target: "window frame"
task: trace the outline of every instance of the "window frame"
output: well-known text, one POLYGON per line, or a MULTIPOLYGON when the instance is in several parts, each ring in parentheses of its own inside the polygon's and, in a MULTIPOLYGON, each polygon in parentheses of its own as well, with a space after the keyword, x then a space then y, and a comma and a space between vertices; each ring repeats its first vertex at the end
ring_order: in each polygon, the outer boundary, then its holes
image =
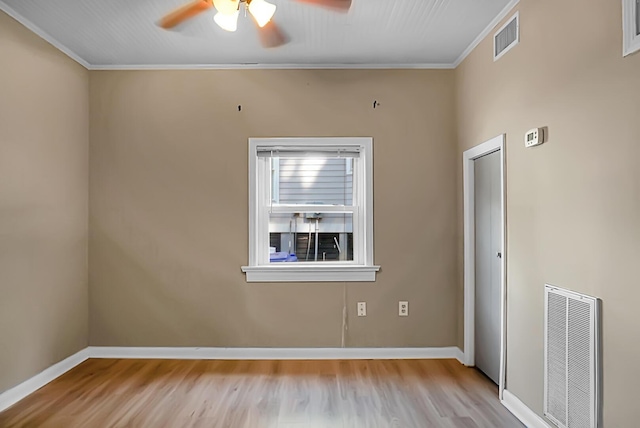
POLYGON ((640 50, 640 28, 638 28, 638 15, 640 12, 638 9, 638 4, 637 0, 622 0, 623 4, 623 56, 625 57, 634 53, 640 50))
MULTIPOLYGON (((246 275, 247 282, 374 282, 380 267, 374 265, 373 222, 373 139, 369 137, 313 137, 309 138, 249 138, 249 264, 241 268, 246 275), (348 148, 359 147, 361 151, 358 161, 358 167, 353 170, 354 200, 352 205, 365 212, 354 213, 354 261, 275 263, 268 263, 269 215, 265 209, 265 204, 271 197, 271 180, 260 179, 266 176, 265 167, 271 173, 271 168, 266 166, 266 162, 258 162, 258 149, 264 146, 295 147, 318 146, 341 147, 348 148)), ((336 206, 325 206, 323 209, 340 209, 336 206)))

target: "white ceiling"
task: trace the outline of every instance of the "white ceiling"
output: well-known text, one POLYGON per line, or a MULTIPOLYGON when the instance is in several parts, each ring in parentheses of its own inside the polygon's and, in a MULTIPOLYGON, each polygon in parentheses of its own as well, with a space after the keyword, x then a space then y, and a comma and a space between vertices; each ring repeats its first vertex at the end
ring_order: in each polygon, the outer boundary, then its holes
POLYGON ((208 11, 171 31, 162 30, 156 24, 161 17, 190 0, 0 0, 0 8, 89 68, 124 68, 171 67, 188 68, 194 66, 224 67, 245 66, 276 67, 362 67, 418 67, 431 68, 455 66, 488 30, 514 6, 517 0, 353 0, 352 9, 346 14, 333 12, 311 5, 290 0, 268 0, 278 6, 274 20, 286 33, 290 41, 287 45, 273 49, 264 49, 260 44, 253 19, 241 16, 236 34, 224 32, 213 21, 213 10, 208 11))

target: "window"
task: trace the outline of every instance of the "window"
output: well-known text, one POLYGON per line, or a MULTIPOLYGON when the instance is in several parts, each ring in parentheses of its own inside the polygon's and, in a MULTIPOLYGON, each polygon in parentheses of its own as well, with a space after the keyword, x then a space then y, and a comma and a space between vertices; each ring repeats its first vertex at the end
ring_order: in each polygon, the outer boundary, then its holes
POLYGON ((640 50, 640 0, 623 0, 623 41, 624 45, 623 50, 623 55, 626 56, 640 50))
POLYGON ((372 174, 373 146, 371 138, 270 138, 249 140, 249 265, 241 267, 249 282, 374 281, 379 267, 373 265, 373 185, 372 174))

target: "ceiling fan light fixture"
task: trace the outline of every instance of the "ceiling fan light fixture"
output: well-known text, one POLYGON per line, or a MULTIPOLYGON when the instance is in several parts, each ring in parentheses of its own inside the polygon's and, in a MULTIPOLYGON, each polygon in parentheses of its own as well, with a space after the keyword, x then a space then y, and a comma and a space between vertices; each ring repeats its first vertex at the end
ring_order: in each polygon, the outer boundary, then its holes
POLYGON ((229 15, 233 15, 239 8, 239 0, 213 0, 213 4, 217 11, 222 14, 229 15))
POLYGON ((219 12, 214 16, 214 20, 218 26, 227 31, 231 32, 235 32, 237 29, 238 19, 239 15, 239 11, 237 10, 231 14, 227 14, 219 12))
POLYGON ((255 19, 259 27, 264 27, 272 18, 276 10, 276 6, 264 0, 251 0, 248 4, 249 11, 255 19))

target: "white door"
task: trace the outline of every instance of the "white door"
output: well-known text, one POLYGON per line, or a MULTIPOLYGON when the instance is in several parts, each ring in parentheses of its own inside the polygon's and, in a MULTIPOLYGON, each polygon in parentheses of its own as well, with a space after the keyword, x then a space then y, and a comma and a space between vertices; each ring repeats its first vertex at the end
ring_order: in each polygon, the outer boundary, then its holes
POLYGON ((502 249, 501 244, 501 223, 502 209, 500 152, 497 151, 474 160, 475 235, 475 365, 497 384, 499 383, 500 363, 500 328, 501 306, 500 302, 501 266, 502 249))

